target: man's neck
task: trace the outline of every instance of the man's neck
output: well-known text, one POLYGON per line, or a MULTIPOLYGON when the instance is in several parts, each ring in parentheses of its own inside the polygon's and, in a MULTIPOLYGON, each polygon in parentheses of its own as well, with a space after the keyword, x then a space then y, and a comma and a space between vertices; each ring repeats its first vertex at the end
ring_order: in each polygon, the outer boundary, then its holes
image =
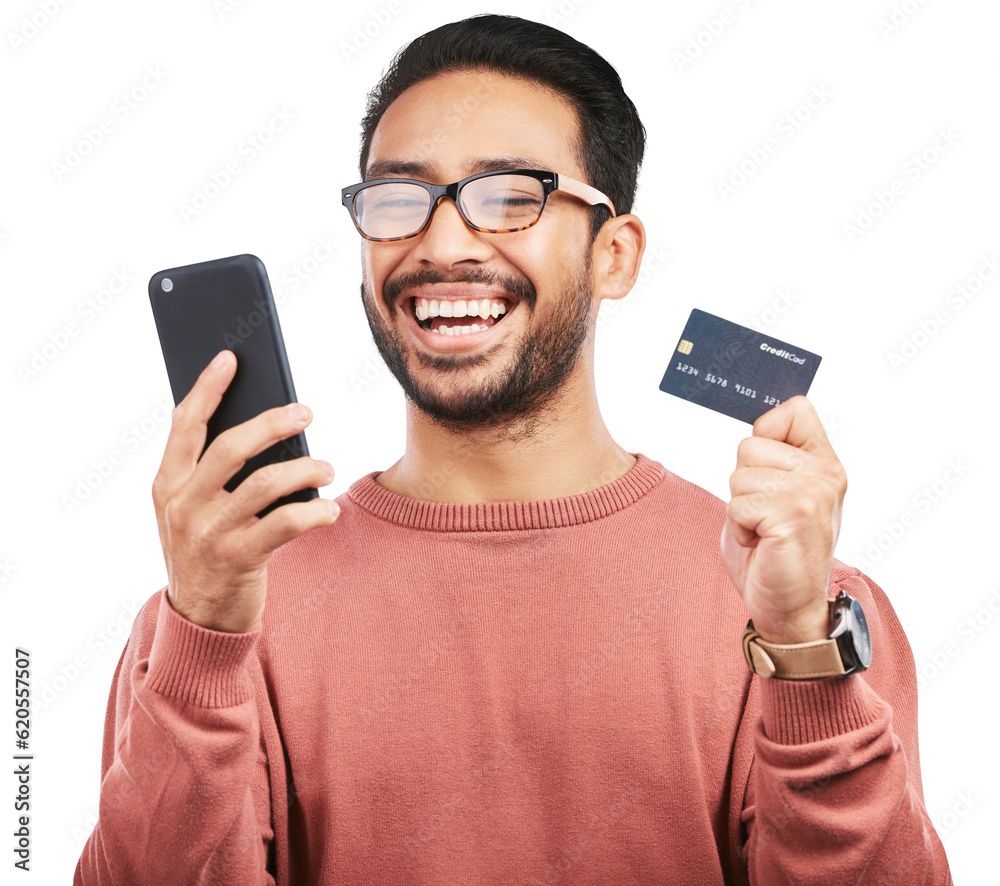
POLYGON ((375 478, 376 484, 407 497, 426 501, 480 503, 486 502, 544 500, 585 493, 614 481, 630 470, 637 460, 613 440, 599 412, 593 389, 582 400, 572 397, 564 399, 557 410, 507 427, 475 428, 460 434, 441 428, 407 400, 407 443, 405 456, 375 478), (566 401, 573 401, 576 408, 566 408, 566 401))

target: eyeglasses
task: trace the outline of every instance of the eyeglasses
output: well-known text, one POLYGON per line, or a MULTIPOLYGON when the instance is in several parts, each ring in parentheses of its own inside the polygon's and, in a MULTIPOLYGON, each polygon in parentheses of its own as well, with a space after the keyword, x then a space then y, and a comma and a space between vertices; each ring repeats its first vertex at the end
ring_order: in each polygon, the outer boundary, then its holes
POLYGON ((614 206, 608 197, 586 184, 552 172, 536 170, 501 170, 474 175, 447 185, 437 185, 413 179, 389 178, 366 181, 342 189, 342 203, 348 210, 361 236, 372 241, 390 241, 410 238, 420 233, 427 226, 440 199, 446 196, 453 200, 465 224, 474 230, 489 233, 505 233, 526 230, 538 221, 551 192, 559 190, 576 197, 591 205, 605 205, 615 217, 614 206))

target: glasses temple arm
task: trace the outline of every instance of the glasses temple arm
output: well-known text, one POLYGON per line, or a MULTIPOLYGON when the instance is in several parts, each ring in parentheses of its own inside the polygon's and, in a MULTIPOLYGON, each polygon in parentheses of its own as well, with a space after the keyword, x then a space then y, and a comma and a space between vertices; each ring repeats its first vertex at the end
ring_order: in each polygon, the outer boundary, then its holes
POLYGON ((579 198, 591 205, 605 205, 610 209, 612 217, 616 217, 616 211, 610 199, 598 190, 586 184, 565 176, 558 175, 557 190, 562 190, 579 198))

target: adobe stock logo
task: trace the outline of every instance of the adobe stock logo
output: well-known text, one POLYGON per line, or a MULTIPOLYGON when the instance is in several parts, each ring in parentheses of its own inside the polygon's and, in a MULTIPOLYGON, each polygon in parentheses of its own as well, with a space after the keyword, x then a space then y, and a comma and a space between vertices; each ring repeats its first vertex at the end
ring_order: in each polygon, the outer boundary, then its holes
POLYGON ((39 714, 49 709, 83 676, 84 672, 108 650, 118 653, 124 640, 128 637, 131 627, 142 605, 139 601, 134 599, 122 603, 117 613, 100 627, 87 633, 84 643, 85 650, 76 652, 72 657, 67 656, 57 667, 58 673, 48 675, 48 679, 42 680, 32 700, 32 707, 35 714, 39 714))
POLYGON ((952 488, 971 472, 972 467, 960 457, 948 461, 946 468, 937 478, 922 487, 911 499, 911 508, 904 509, 895 519, 883 523, 882 527, 884 531, 870 540, 864 556, 856 556, 849 561, 863 572, 870 573, 874 565, 878 562, 917 525, 921 517, 927 514, 948 495, 952 488))
POLYGON ((893 3, 889 14, 877 21, 877 26, 880 34, 885 42, 897 34, 922 8, 929 0, 904 0, 900 3, 893 3))
POLYGON ((159 64, 146 66, 141 77, 130 86, 119 93, 111 102, 106 113, 90 125, 84 126, 77 136, 66 145, 61 158, 53 160, 50 165, 56 180, 60 182, 80 168, 119 127, 131 118, 167 78, 167 73, 159 64))
POLYGON ((185 223, 189 223, 203 212, 231 186, 237 177, 243 174, 275 141, 278 135, 286 131, 296 119, 296 114, 283 106, 273 108, 269 119, 240 141, 231 157, 207 176, 192 192, 190 201, 179 203, 178 210, 185 223))
POLYGON ((82 333, 124 294, 135 278, 126 267, 113 270, 104 287, 80 300, 74 307, 72 313, 73 319, 59 321, 48 333, 44 340, 36 342, 30 353, 16 367, 17 375, 25 386, 36 379, 65 352, 82 333))
POLYGON ((923 178, 960 139, 961 135, 948 126, 939 126, 936 130, 936 137, 922 149, 910 155, 901 165, 900 172, 903 177, 896 177, 886 186, 872 190, 872 200, 857 207, 854 222, 843 222, 842 230, 851 245, 867 233, 908 190, 910 186, 923 178))
POLYGON ((41 0, 36 5, 36 10, 29 15, 23 15, 20 20, 20 29, 7 32, 8 41, 14 53, 17 54, 40 34, 61 11, 62 7, 67 6, 71 0, 41 0))
POLYGON ((774 131, 782 138, 768 137, 760 143, 745 149, 746 158, 731 164, 728 178, 718 178, 715 186, 725 202, 749 181, 768 161, 771 156, 775 155, 805 127, 834 97, 833 92, 826 86, 821 84, 811 88, 810 92, 797 105, 778 117, 774 124, 774 131))
POLYGON ((671 53, 671 58, 678 72, 683 73, 684 69, 692 64, 713 46, 737 20, 740 14, 748 10, 752 0, 733 0, 733 10, 724 5, 714 16, 702 19, 702 28, 688 36, 682 48, 675 50, 671 53))
POLYGON ((158 397, 151 412, 131 424, 118 438, 117 445, 96 458, 90 460, 89 464, 71 483, 71 487, 62 493, 61 500, 67 513, 71 515, 113 478, 120 468, 128 462, 130 453, 136 452, 171 420, 173 409, 173 402, 168 397, 158 397))
POLYGON ((799 296, 795 294, 788 288, 782 289, 775 289, 775 296, 768 307, 752 318, 747 320, 742 324, 763 333, 767 333, 778 321, 779 317, 784 314, 799 300, 799 296))
POLYGON ((340 45, 341 52, 345 60, 349 63, 365 49, 370 46, 373 40, 380 36, 396 16, 402 12, 402 3, 398 0, 389 0, 385 7, 374 10, 363 24, 355 28, 350 42, 342 41, 340 45))
POLYGON ((899 349, 887 353, 889 364, 896 372, 916 358, 955 317, 963 309, 1000 275, 1000 262, 995 251, 992 255, 982 256, 976 270, 967 276, 963 281, 947 291, 942 300, 946 303, 936 308, 932 315, 919 319, 917 327, 901 339, 899 349))
POLYGON ((923 691, 939 676, 951 667, 967 648, 1000 619, 1000 589, 993 589, 977 608, 966 616, 957 624, 949 637, 935 649, 922 657, 916 666, 918 691, 923 691))

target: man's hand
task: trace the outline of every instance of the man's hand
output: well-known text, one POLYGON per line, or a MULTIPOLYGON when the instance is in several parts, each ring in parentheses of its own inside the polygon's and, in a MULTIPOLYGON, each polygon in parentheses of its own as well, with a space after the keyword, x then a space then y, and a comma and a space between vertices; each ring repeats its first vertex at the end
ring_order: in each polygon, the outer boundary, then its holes
POLYGON ((266 595, 266 566, 272 550, 311 529, 333 522, 339 510, 334 502, 320 498, 281 505, 261 519, 255 514, 281 496, 309 486, 318 487, 330 484, 334 470, 326 463, 307 456, 259 468, 230 493, 223 487, 248 459, 272 445, 303 430, 312 419, 308 409, 297 404, 271 409, 220 434, 203 453, 208 423, 236 372, 234 353, 223 350, 201 374, 189 393, 174 410, 171 430, 152 492, 168 577, 168 597, 173 608, 184 617, 204 627, 231 632, 247 632, 260 627, 266 595))
POLYGON ((825 639, 829 630, 827 589, 835 545, 839 534, 847 478, 811 403, 803 396, 795 396, 764 414, 753 425, 753 436, 740 442, 736 467, 730 479, 731 499, 721 537, 721 550, 724 567, 746 603, 755 628, 766 641, 783 645, 825 639))

